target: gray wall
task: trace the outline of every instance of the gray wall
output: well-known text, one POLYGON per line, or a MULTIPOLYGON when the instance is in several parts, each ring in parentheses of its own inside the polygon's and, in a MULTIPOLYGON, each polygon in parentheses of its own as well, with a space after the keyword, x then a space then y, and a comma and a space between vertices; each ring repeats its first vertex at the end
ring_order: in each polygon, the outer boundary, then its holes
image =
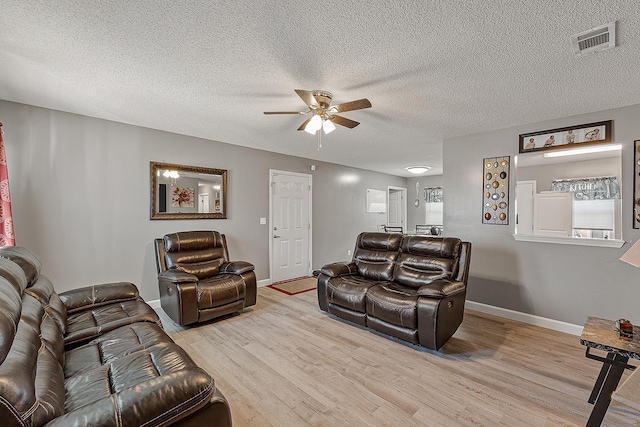
POLYGON ((318 268, 326 263, 346 259, 358 233, 364 230, 376 230, 378 215, 365 213, 365 188, 386 189, 388 185, 406 187, 406 178, 399 177, 216 142, 4 101, 0 101, 0 118, 4 125, 14 220, 17 244, 33 250, 43 262, 43 273, 52 279, 58 291, 109 281, 132 281, 138 285, 144 299, 158 299, 153 239, 170 232, 187 230, 214 229, 227 234, 231 258, 254 262, 259 280, 269 278, 269 226, 259 224, 259 217, 268 217, 269 168, 312 174, 313 178, 313 267, 318 268), (150 220, 150 161, 156 161, 224 169, 228 170, 228 220, 150 220), (312 163, 316 165, 316 171, 309 170, 312 163))
MULTIPOLYGON (((619 249, 515 241, 512 236, 514 232, 514 210, 510 209, 510 221, 508 226, 482 224, 482 161, 484 157, 517 156, 519 134, 612 119, 614 140, 623 144, 622 238, 632 244, 639 238, 640 231, 632 229, 632 220, 634 139, 640 139, 640 104, 628 107, 543 122, 446 140, 444 146, 445 231, 447 235, 458 236, 473 243, 472 257, 468 293, 469 300, 580 325, 590 315, 614 319, 626 317, 635 322, 640 321, 638 306, 640 299, 640 270, 618 260, 629 247, 629 243, 619 249)), ((510 200, 514 200, 515 181, 511 180, 510 200)))

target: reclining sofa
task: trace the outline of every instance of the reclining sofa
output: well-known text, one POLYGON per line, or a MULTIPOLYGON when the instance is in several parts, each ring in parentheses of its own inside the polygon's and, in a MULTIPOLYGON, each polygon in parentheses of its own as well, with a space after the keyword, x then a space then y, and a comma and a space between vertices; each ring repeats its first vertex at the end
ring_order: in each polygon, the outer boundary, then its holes
POLYGON ((323 266, 318 277, 318 300, 320 309, 339 317, 411 343, 438 350, 449 340, 462 322, 463 317, 471 249, 471 243, 455 238, 366 232, 358 235, 352 261, 334 263, 323 266))
POLYGON ((132 283, 114 283, 87 287, 57 294, 50 280, 40 274, 41 264, 35 255, 26 249, 17 247, 1 247, 0 252, 0 418, 3 427, 74 426, 231 426, 231 417, 228 403, 214 385, 214 380, 203 370, 162 330, 160 321, 154 310, 139 297, 137 288, 132 283))
POLYGON ((187 325, 210 320, 214 318, 241 311, 245 308, 256 304, 257 296, 257 282, 253 264, 245 261, 230 261, 225 235, 215 231, 189 231, 169 234, 155 240, 156 262, 161 305, 163 309, 172 320, 180 325, 187 325))

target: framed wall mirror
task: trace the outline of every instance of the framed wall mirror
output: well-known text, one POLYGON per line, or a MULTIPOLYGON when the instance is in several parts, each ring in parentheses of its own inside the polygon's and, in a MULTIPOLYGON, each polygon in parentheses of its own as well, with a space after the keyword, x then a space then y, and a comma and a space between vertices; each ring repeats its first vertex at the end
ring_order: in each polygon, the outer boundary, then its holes
POLYGON ((155 220, 184 219, 227 219, 227 170, 156 162, 150 162, 150 219, 155 220))

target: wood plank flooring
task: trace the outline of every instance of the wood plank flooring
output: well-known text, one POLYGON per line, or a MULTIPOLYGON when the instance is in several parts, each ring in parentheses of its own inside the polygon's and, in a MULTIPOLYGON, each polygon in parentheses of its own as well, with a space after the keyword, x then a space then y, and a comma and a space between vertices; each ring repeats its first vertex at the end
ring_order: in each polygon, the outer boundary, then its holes
MULTIPOLYGON (((162 314, 166 330, 195 360, 215 378, 216 384, 230 402, 234 426, 476 426, 585 426, 592 407, 587 400, 600 368, 600 363, 586 358, 578 337, 468 310, 462 325, 452 339, 438 352, 411 345, 346 322, 320 311, 315 291, 290 296, 263 286, 259 290, 258 304, 240 314, 195 327, 179 328, 162 314)), ((640 426, 640 414, 613 401, 602 425, 611 427, 640 426)))

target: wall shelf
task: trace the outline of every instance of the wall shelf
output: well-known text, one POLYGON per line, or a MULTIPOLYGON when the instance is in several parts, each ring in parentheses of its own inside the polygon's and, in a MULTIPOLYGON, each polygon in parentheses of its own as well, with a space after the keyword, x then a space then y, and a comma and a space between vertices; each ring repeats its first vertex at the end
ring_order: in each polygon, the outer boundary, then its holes
POLYGON ((612 239, 575 238, 571 237, 556 237, 542 236, 524 235, 514 234, 513 236, 515 240, 520 241, 545 243, 562 244, 570 245, 587 246, 602 247, 621 248, 626 243, 624 240, 612 239))

